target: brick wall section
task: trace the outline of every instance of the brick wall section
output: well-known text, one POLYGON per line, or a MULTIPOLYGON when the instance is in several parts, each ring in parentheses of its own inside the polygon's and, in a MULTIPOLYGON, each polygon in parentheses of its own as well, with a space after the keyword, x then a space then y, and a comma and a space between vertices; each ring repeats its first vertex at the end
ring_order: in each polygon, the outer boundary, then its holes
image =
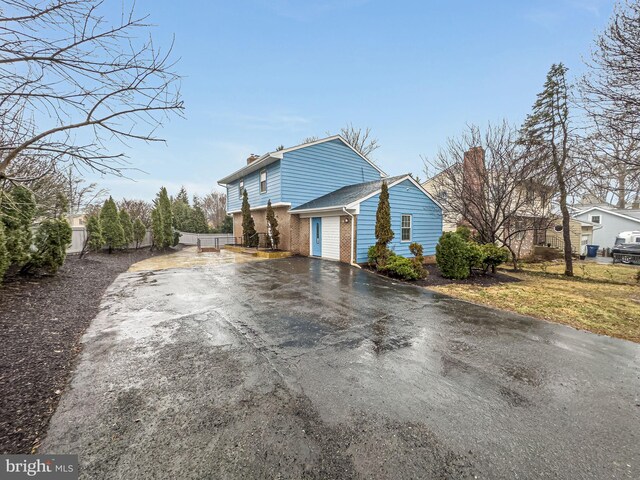
POLYGON ((290 217, 290 251, 295 254, 300 254, 300 217, 296 214, 292 214, 290 217))
POLYGON ((352 224, 351 217, 347 216, 340 216, 340 262, 351 263, 351 234, 352 224))
MULTIPOLYGON (((288 211, 289 207, 276 207, 274 210, 278 224, 278 229, 280 233, 280 239, 279 248, 283 250, 289 250, 291 243, 291 231, 290 222, 291 216, 288 211)), ((254 220, 256 231, 260 233, 267 233, 266 209, 252 210, 252 216, 254 220)), ((242 224, 242 213, 233 213, 234 237, 242 237, 243 233, 242 224)))
POLYGON ((310 218, 301 218, 299 222, 299 239, 300 255, 309 256, 310 254, 310 218))

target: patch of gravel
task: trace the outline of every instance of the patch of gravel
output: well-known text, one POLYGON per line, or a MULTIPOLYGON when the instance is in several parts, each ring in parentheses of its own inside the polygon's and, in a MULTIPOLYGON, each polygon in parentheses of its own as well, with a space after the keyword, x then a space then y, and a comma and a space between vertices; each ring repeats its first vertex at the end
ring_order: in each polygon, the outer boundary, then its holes
POLYGON ((160 253, 142 249, 136 251, 118 252, 111 254, 92 254, 82 259, 70 255, 57 275, 40 277, 15 277, 7 279, 0 289, 0 392, 0 454, 19 454, 35 452, 68 381, 69 375, 80 349, 79 341, 90 322, 98 313, 101 297, 107 288, 119 274, 126 271, 132 264, 160 253))

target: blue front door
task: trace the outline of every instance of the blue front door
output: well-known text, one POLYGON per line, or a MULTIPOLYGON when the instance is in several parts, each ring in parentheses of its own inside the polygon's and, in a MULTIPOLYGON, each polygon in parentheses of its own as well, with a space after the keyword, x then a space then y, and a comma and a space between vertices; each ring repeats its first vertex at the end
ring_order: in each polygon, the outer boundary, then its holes
POLYGON ((320 217, 312 217, 312 229, 311 236, 312 250, 311 254, 314 256, 321 257, 322 253, 322 222, 320 217))

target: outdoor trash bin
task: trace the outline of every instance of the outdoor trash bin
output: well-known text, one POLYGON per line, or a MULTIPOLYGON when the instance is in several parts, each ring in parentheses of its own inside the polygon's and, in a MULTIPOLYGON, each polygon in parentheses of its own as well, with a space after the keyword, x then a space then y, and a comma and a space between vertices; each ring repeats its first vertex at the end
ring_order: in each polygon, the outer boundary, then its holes
POLYGON ((596 257, 598 252, 599 246, 600 245, 587 245, 587 256, 590 257, 596 257))

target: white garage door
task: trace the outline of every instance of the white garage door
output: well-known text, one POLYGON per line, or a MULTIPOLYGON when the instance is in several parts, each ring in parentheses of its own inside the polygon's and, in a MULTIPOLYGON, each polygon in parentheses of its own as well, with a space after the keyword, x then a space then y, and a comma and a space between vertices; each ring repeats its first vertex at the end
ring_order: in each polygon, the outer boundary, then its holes
POLYGON ((340 260, 340 217, 335 216, 333 217, 322 217, 322 241, 321 245, 322 257, 335 260, 340 260))

